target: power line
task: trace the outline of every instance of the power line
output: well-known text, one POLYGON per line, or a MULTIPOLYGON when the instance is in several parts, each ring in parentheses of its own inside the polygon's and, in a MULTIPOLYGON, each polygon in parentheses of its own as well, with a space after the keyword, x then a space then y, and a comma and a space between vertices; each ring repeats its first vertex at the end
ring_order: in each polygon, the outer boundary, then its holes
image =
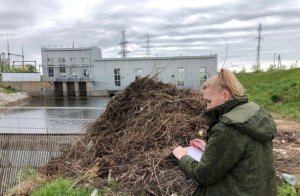
POLYGON ((226 44, 226 54, 222 68, 223 67, 224 67, 225 64, 227 59, 228 51, 228 45, 226 39, 223 37, 226 44))

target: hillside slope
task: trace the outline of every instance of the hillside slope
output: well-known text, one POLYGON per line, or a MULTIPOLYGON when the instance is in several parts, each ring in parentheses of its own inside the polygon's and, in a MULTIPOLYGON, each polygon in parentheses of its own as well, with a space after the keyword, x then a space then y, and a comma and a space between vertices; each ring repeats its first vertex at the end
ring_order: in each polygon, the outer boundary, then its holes
POLYGON ((246 89, 246 94, 249 96, 250 100, 255 102, 261 105, 270 111, 280 114, 284 117, 288 117, 300 122, 300 68, 296 68, 296 69, 273 71, 257 73, 240 73, 236 74, 238 79, 239 79, 246 89))

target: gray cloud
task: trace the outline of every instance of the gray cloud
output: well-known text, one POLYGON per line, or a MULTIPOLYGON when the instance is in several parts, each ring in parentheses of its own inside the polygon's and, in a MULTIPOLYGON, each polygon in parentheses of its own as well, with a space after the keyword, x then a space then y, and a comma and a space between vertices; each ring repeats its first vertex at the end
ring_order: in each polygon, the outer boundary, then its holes
POLYGON ((266 66, 271 63, 274 53, 282 53, 287 63, 299 59, 300 32, 300 4, 295 1, 277 1, 262 0, 221 3, 217 5, 207 6, 196 5, 192 7, 184 6, 172 9, 154 8, 145 6, 148 1, 122 0, 111 1, 107 0, 97 3, 88 10, 87 18, 69 17, 60 18, 61 13, 68 12, 69 8, 64 6, 58 1, 48 1, 25 0, 14 1, 4 0, 3 5, 0 9, 0 22, 2 37, 0 37, 0 50, 5 52, 5 33, 15 33, 16 37, 11 37, 12 42, 16 43, 23 42, 29 58, 40 58, 40 46, 45 45, 57 45, 72 44, 74 35, 75 44, 92 44, 102 48, 104 57, 118 57, 119 44, 121 37, 121 31, 125 29, 127 38, 130 43, 129 47, 132 51, 128 56, 145 56, 146 34, 150 34, 152 54, 157 56, 178 55, 203 55, 217 52, 221 66, 225 55, 226 48, 225 39, 228 46, 228 65, 235 64, 243 64, 247 65, 255 63, 257 27, 261 21, 263 28, 262 35, 265 39, 262 43, 262 61, 266 66))
POLYGON ((1 2, 0 15, 0 21, 1 31, 6 32, 16 31, 23 28, 27 26, 32 26, 37 22, 38 22, 40 18, 52 12, 53 14, 53 10, 58 9, 58 4, 53 3, 53 1, 49 0, 42 1, 42 2, 34 0, 18 0, 14 1, 6 0, 2 0, 1 2))

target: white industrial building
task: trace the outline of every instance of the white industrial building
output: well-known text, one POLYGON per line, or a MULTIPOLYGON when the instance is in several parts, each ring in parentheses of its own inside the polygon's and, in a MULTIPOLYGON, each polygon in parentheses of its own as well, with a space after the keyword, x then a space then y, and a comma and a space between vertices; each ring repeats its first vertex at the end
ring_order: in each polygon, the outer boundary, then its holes
POLYGON ((206 78, 217 73, 217 55, 209 55, 207 56, 188 56, 166 57, 133 58, 121 58, 117 59, 105 58, 98 60, 96 60, 94 69, 95 75, 93 83, 93 90, 94 94, 105 91, 117 91, 122 90, 127 87, 130 83, 134 81, 136 77, 144 77, 148 75, 151 77, 156 76, 155 78, 164 82, 173 84, 180 88, 200 89, 201 84, 206 80, 206 78))
POLYGON ((87 48, 42 48, 42 55, 43 75, 44 81, 53 81, 55 85, 56 94, 67 96, 106 96, 117 91, 124 90, 130 83, 134 81, 136 77, 143 77, 148 75, 164 82, 173 84, 180 88, 200 89, 201 84, 209 77, 217 73, 217 55, 195 56, 158 57, 128 58, 101 58, 101 50, 96 47, 89 47, 87 48))

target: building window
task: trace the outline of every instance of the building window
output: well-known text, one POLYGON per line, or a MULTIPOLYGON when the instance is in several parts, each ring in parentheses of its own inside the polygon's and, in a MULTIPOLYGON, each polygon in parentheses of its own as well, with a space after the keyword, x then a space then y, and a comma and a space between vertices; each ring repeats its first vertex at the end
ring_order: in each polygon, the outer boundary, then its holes
POLYGON ((77 63, 77 58, 70 58, 70 62, 73 63, 77 63))
POLYGON ((200 68, 199 78, 200 84, 201 86, 206 79, 207 79, 206 72, 206 68, 200 68))
POLYGON ((84 68, 83 71, 83 76, 85 77, 89 77, 89 68, 84 68))
POLYGON ((58 62, 61 63, 65 63, 65 58, 58 58, 58 62))
POLYGON ((71 68, 71 77, 77 77, 78 76, 77 72, 77 68, 71 68))
POLYGON ((88 58, 89 57, 83 57, 82 60, 83 65, 84 64, 88 64, 89 63, 88 58))
POLYGON ((141 78, 142 76, 142 68, 135 68, 135 77, 137 78, 141 78))
POLYGON ((48 77, 54 77, 54 68, 52 67, 48 67, 48 77))
POLYGON ((184 68, 178 68, 178 75, 177 86, 184 86, 184 68))
POLYGON ((115 70, 114 68, 114 75, 115 85, 117 86, 121 86, 121 79, 120 81, 121 77, 120 72, 120 68, 116 68, 115 70))
POLYGON ((48 65, 50 64, 54 64, 54 59, 53 58, 49 58, 47 59, 48 65))
POLYGON ((66 77, 66 71, 65 67, 60 67, 59 69, 60 73, 60 77, 66 77))

